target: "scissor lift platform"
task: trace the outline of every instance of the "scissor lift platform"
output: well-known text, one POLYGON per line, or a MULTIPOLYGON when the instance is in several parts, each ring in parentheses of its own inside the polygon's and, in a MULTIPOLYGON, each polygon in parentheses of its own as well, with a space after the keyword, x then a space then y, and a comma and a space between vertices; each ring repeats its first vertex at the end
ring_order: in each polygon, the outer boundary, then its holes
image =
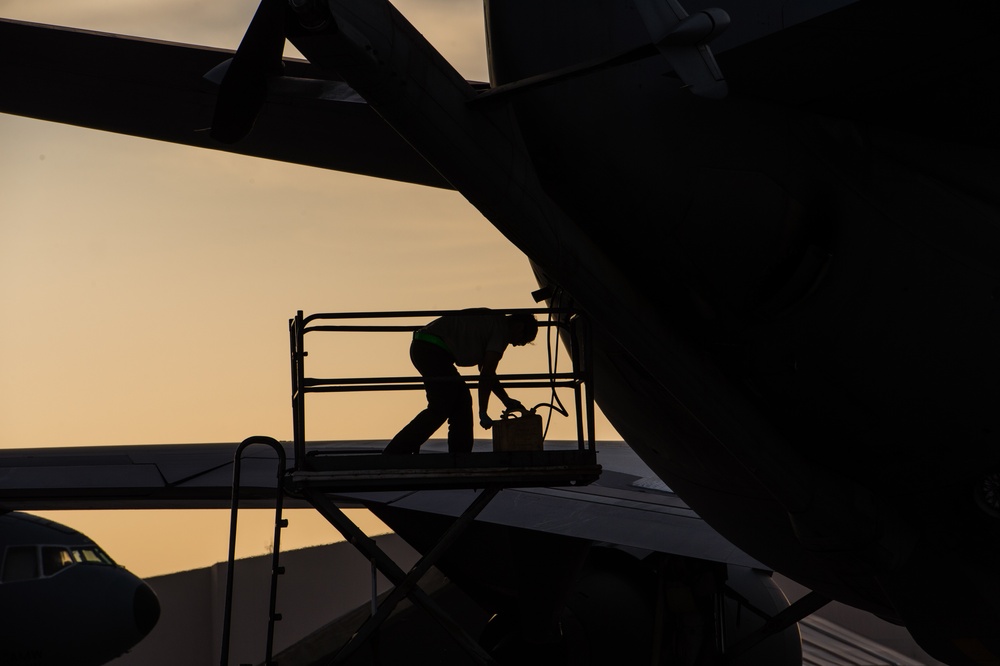
MULTIPOLYGON (((424 390, 425 383, 444 379, 432 377, 318 378, 305 376, 305 334, 312 332, 392 332, 412 334, 420 325, 355 323, 321 324, 317 321, 395 319, 410 317, 428 318, 469 312, 453 311, 318 314, 305 317, 301 311, 289 322, 292 374, 294 469, 286 470, 284 449, 269 436, 246 439, 237 451, 234 472, 229 561, 221 664, 228 666, 236 528, 239 499, 239 461, 242 450, 253 443, 266 444, 278 452, 279 464, 266 665, 272 666, 274 622, 282 618, 275 610, 277 578, 284 570, 278 564, 280 529, 288 523, 281 516, 282 499, 285 493, 304 498, 373 564, 373 574, 378 568, 396 587, 377 607, 373 588, 373 613, 333 659, 334 664, 345 663, 359 646, 371 637, 403 598, 408 597, 433 616, 469 654, 471 663, 496 664, 493 658, 416 585, 421 577, 461 535, 483 509, 503 488, 577 486, 586 485, 598 479, 602 470, 596 460, 591 362, 588 345, 581 343, 587 322, 574 311, 556 308, 519 311, 548 317, 538 325, 561 331, 568 344, 574 371, 539 374, 503 375, 498 378, 508 387, 543 388, 571 388, 575 398, 578 446, 575 450, 477 451, 466 453, 424 453, 416 455, 387 455, 367 449, 323 446, 320 442, 308 442, 305 435, 305 399, 308 394, 367 391, 424 390), (342 493, 431 490, 466 489, 477 491, 473 501, 408 573, 403 571, 364 534, 337 505, 336 495, 342 493)), ((478 386, 479 377, 469 376, 466 383, 470 389, 478 386)))

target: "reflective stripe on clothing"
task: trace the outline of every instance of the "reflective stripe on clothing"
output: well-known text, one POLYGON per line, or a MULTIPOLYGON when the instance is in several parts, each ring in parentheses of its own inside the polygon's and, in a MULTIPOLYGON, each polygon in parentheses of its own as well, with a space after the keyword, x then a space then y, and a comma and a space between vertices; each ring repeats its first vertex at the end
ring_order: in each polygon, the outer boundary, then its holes
POLYGON ((413 339, 433 344, 451 353, 451 352, 446 344, 442 339, 435 335, 418 330, 414 332, 413 339))

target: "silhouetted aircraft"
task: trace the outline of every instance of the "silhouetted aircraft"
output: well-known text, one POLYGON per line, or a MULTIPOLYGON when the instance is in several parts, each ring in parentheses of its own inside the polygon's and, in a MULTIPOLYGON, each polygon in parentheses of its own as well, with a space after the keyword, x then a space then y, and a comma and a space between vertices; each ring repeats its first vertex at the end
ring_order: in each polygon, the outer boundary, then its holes
POLYGON ((702 3, 509 0, 485 3, 491 82, 468 83, 385 0, 263 1, 231 63, 226 52, 10 22, 0 23, 0 111, 458 190, 525 254, 554 298, 584 310, 593 322, 597 401, 611 422, 648 465, 719 532, 753 557, 822 594, 905 625, 927 652, 954 665, 1000 663, 1000 502, 996 499, 1000 468, 1000 345, 1000 214, 998 87, 1000 5, 984 0, 961 0, 934 8, 868 0, 717 2, 708 10, 702 3), (310 62, 281 62, 281 46, 287 37, 310 62))
POLYGON ((6 511, 0 514, 0 663, 11 666, 99 666, 125 653, 150 632, 159 618, 160 608, 156 595, 143 581, 117 564, 89 538, 73 529, 30 514, 6 511))

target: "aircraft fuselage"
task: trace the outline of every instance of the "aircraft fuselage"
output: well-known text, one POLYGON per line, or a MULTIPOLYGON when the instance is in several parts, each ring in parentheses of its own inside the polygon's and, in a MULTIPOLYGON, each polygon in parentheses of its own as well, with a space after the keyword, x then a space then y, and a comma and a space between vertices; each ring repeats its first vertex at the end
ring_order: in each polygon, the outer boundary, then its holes
MULTIPOLYGON (((1000 462, 997 425, 1000 313, 996 257, 1000 246, 996 187, 974 187, 967 177, 983 167, 996 175, 996 151, 763 102, 734 81, 725 101, 697 99, 655 58, 524 92, 511 102, 542 187, 623 274, 645 312, 630 312, 589 298, 577 284, 534 260, 541 280, 562 288, 597 321, 597 400, 616 428, 658 474, 717 529, 750 554, 825 594, 906 624, 936 654, 949 654, 925 629, 958 638, 989 635, 1000 617, 996 605, 974 592, 987 580, 996 585, 997 524, 974 504, 973 486, 1000 462), (627 329, 640 326, 661 330, 637 340, 627 329), (948 577, 928 582, 929 567, 948 569, 948 577)), ((625 48, 644 38, 642 23, 631 5, 488 2, 492 84, 501 85, 625 48)))

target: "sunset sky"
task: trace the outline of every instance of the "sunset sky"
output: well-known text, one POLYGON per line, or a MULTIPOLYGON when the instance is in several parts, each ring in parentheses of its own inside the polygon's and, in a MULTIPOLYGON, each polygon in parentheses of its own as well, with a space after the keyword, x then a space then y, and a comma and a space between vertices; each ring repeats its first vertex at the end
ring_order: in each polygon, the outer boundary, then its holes
MULTIPOLYGON (((7 448, 238 441, 255 434, 291 439, 287 321, 299 309, 309 312, 452 309, 474 306, 534 307, 529 293, 536 287, 526 259, 457 193, 168 144, 0 115, 0 420, 0 446, 7 448)), ((256 7, 254 2, 82 0, 0 0, 1 17, 235 49, 256 7)), ((46 515, 87 533, 123 565, 144 577, 225 560, 228 512, 54 512, 46 515)), ((394 3, 468 79, 487 79, 481 0, 415 0, 394 3)), ((310 434, 325 439, 388 439, 424 404, 421 393, 400 393, 329 402, 311 411, 310 434)), ((382 338, 329 346, 335 374, 362 376, 412 374, 405 338, 382 338)), ((283 546, 295 547, 334 540, 336 532, 321 519, 304 512, 293 517, 283 546)), ((534 347, 510 351, 500 371, 545 371, 545 343, 540 339, 534 347)), ((271 539, 267 515, 248 527, 241 554, 263 553, 271 539)), ((554 425, 549 437, 572 438, 572 424, 566 419, 554 425)), ((602 418, 597 429, 600 439, 618 438, 602 418)), ((548 395, 517 395, 525 404, 542 402, 548 395)))

